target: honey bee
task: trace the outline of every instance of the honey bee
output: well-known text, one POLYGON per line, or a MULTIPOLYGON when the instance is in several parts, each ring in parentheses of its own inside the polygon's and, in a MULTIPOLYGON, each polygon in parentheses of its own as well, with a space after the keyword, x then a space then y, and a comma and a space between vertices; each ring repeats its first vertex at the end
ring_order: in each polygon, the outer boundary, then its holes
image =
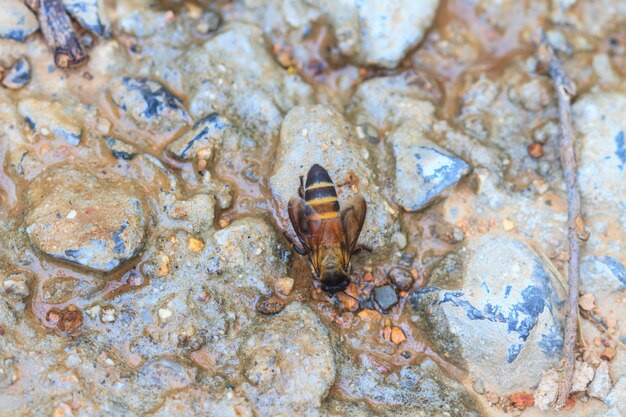
POLYGON ((289 217, 300 244, 299 245, 285 233, 295 252, 303 256, 307 256, 312 269, 323 290, 331 295, 345 289, 350 283, 350 264, 351 258, 356 249, 367 248, 363 247, 357 248, 357 241, 364 222, 367 208, 364 198, 360 195, 354 195, 343 210, 340 209, 335 186, 325 168, 315 163, 308 172, 305 185, 301 175, 298 197, 292 197, 288 204, 289 217))

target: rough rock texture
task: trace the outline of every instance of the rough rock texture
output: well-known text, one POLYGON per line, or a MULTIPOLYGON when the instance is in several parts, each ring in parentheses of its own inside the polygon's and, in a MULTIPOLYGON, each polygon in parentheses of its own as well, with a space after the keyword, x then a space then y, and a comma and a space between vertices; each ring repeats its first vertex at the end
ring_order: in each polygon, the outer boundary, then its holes
POLYGON ((626 288, 626 269, 622 263, 617 259, 609 256, 587 256, 583 258, 581 268, 581 293, 592 293, 597 299, 602 300, 612 295, 615 295, 626 288))
POLYGON ((588 388, 587 393, 592 397, 597 398, 604 401, 608 395, 612 387, 611 380, 610 380, 608 364, 606 361, 602 361, 601 363, 595 371, 595 376, 588 388))
POLYGON ((243 389, 251 403, 254 410, 260 415, 270 416, 285 414, 307 415, 314 409, 319 407, 335 379, 336 367, 328 330, 310 308, 300 303, 293 302, 278 315, 262 319, 256 324, 260 331, 254 333, 241 345, 240 350, 244 363, 246 383, 243 384, 243 389))
POLYGON ((626 376, 621 376, 616 382, 613 388, 607 397, 605 401, 607 404, 618 409, 622 414, 626 414, 626 376))
POLYGON ((64 8, 66 9, 71 16, 79 22, 81 26, 89 30, 95 34, 102 37, 107 38, 111 37, 111 25, 103 0, 62 0, 64 8))
POLYGON ((608 210, 617 209, 622 223, 626 217, 626 208, 623 201, 619 196, 626 195, 626 181, 622 180, 626 177, 626 141, 625 137, 626 127, 624 115, 626 114, 626 98, 622 92, 600 92, 587 94, 577 101, 573 108, 575 125, 580 134, 579 179, 581 192, 585 197, 583 206, 587 211, 601 215, 608 210))
POLYGON ((184 86, 188 94, 190 113, 195 117, 202 117, 214 112, 229 118, 244 130, 249 130, 262 138, 278 133, 284 114, 297 104, 309 102, 312 94, 311 88, 298 77, 283 70, 268 52, 263 41, 263 32, 254 25, 240 23, 235 25, 225 27, 221 32, 198 47, 190 48, 177 65, 188 74, 184 81, 184 86))
POLYGON ((286 3, 260 2, 256 0, 247 0, 246 6, 262 16, 265 26, 270 30, 286 31, 290 29, 299 32, 305 31, 307 27, 318 19, 329 23, 337 40, 337 47, 343 55, 362 65, 375 65, 387 68, 395 68, 404 57, 406 53, 422 40, 433 19, 439 3, 439 0, 424 0, 417 2, 406 0, 395 0, 383 2, 372 0, 352 0, 339 3, 326 0, 318 2, 309 2, 300 0, 286 3))
POLYGON ((68 112, 67 108, 57 102, 29 98, 21 100, 18 104, 18 111, 21 116, 24 117, 29 127, 38 134, 44 137, 50 136, 54 138, 63 140, 70 144, 75 146, 80 143, 82 132, 82 127, 73 115, 68 112))
MULTIPOLYGON (((368 206, 363 232, 359 241, 374 248, 383 248, 388 245, 393 234, 400 229, 396 222, 397 210, 384 197, 379 183, 382 179, 378 178, 369 166, 368 153, 360 147, 352 126, 339 113, 325 106, 318 105, 311 107, 300 106, 293 109, 286 117, 281 129, 280 141, 274 170, 270 180, 270 187, 285 218, 288 200, 297 193, 300 175, 306 176, 309 169, 315 162, 326 168, 334 182, 344 181, 352 173, 356 178, 355 189, 364 196, 368 206)), ((351 192, 341 186, 338 190, 340 205, 345 203, 351 192)))
POLYGON ((119 77, 112 80, 109 85, 109 90, 114 103, 130 120, 139 129, 157 132, 170 138, 179 130, 190 122, 190 118, 183 106, 183 102, 164 86, 156 81, 144 78, 119 77))
POLYGON ((183 160, 193 160, 200 150, 211 156, 214 149, 220 146, 225 142, 228 143, 237 142, 240 134, 237 128, 232 125, 228 120, 220 116, 216 113, 212 113, 197 121, 192 128, 168 145, 168 150, 176 157, 183 160))
POLYGON ((143 245, 146 218, 143 212, 141 199, 128 188, 114 185, 114 181, 104 181, 84 168, 69 166, 57 166, 40 175, 29 187, 28 194, 30 210, 26 218, 26 230, 32 245, 49 256, 104 272, 110 271, 137 253, 143 245))
POLYGON ((469 165, 459 158, 444 150, 429 140, 420 135, 416 128, 408 124, 404 124, 392 132, 389 138, 395 159, 395 198, 398 204, 408 211, 417 211, 425 207, 444 192, 458 183, 460 179, 468 173, 470 169, 469 165))
MULTIPOLYGON (((429 359, 418 366, 405 366, 385 377, 376 369, 376 362, 367 355, 361 355, 357 359, 342 363, 346 358, 341 356, 337 357, 341 364, 337 378, 337 385, 343 387, 349 395, 360 401, 377 404, 377 412, 384 416, 427 417, 435 415, 445 415, 453 417, 476 417, 480 415, 476 406, 466 391, 460 384, 445 376, 441 372, 435 363, 429 359)), ((370 415, 371 411, 367 411, 364 415, 370 415)))
POLYGON ((23 87, 30 81, 31 77, 31 72, 30 65, 27 59, 23 58, 19 58, 4 76, 2 80, 2 85, 7 88, 15 90, 19 89, 23 87))
POLYGON ((25 41, 27 37, 39 29, 39 24, 37 18, 25 4, 19 0, 7 0, 2 5, 3 9, 0 15, 0 38, 6 38, 21 42, 25 41))
POLYGON ((559 304, 545 268, 538 256, 523 243, 515 239, 489 234, 467 241, 466 246, 456 254, 448 255, 449 261, 441 264, 445 270, 433 272, 434 276, 446 277, 441 282, 436 278, 431 279, 428 287, 415 293, 412 299, 414 307, 420 318, 418 325, 429 334, 436 348, 467 368, 476 377, 482 379, 487 390, 501 392, 515 391, 528 389, 535 385, 545 370, 558 361, 562 344, 560 317, 557 308, 559 304), (455 276, 450 276, 450 270, 463 272, 455 276))

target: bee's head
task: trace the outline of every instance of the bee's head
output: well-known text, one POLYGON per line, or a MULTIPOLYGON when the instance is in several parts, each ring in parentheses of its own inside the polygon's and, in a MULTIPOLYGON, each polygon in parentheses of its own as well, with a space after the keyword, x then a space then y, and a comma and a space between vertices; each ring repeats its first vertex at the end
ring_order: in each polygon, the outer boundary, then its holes
POLYGON ((328 270, 323 270, 320 275, 320 279, 322 286, 322 290, 330 294, 345 290, 349 284, 350 281, 347 273, 340 269, 330 269, 328 270))

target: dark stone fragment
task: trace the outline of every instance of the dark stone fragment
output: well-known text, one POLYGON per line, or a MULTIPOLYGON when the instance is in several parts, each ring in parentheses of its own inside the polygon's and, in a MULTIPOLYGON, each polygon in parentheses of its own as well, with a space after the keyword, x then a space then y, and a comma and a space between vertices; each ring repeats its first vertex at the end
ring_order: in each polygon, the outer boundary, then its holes
POLYGON ((132 145, 120 139, 110 136, 105 136, 104 138, 113 156, 117 159, 131 160, 136 156, 137 152, 136 148, 132 145))
POLYGON ((28 61, 24 58, 20 58, 7 73, 1 83, 7 88, 15 90, 23 87, 29 82, 31 78, 30 65, 28 61))
POLYGON ((374 293, 374 298, 377 303, 383 310, 387 310, 393 306, 398 303, 398 297, 392 285, 386 285, 384 286, 375 288, 374 293))
POLYGON ((271 297, 269 298, 265 298, 259 299, 256 305, 256 312, 266 315, 271 315, 276 314, 280 312, 285 308, 285 304, 279 299, 275 297, 271 297))

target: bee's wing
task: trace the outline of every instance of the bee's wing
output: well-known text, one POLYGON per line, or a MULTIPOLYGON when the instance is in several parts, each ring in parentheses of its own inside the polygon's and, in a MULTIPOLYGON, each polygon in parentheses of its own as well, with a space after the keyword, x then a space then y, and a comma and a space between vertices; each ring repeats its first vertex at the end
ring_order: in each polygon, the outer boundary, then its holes
POLYGON ((347 268, 349 264, 352 253, 355 247, 362 228, 364 223, 367 209, 367 205, 365 199, 360 195, 354 195, 348 202, 344 209, 341 212, 341 221, 343 229, 343 237, 342 241, 343 251, 343 257, 344 267, 347 268))
POLYGON ((307 203, 301 198, 293 197, 289 200, 288 209, 289 217, 294 230, 304 249, 308 252, 311 250, 307 220, 307 203))

